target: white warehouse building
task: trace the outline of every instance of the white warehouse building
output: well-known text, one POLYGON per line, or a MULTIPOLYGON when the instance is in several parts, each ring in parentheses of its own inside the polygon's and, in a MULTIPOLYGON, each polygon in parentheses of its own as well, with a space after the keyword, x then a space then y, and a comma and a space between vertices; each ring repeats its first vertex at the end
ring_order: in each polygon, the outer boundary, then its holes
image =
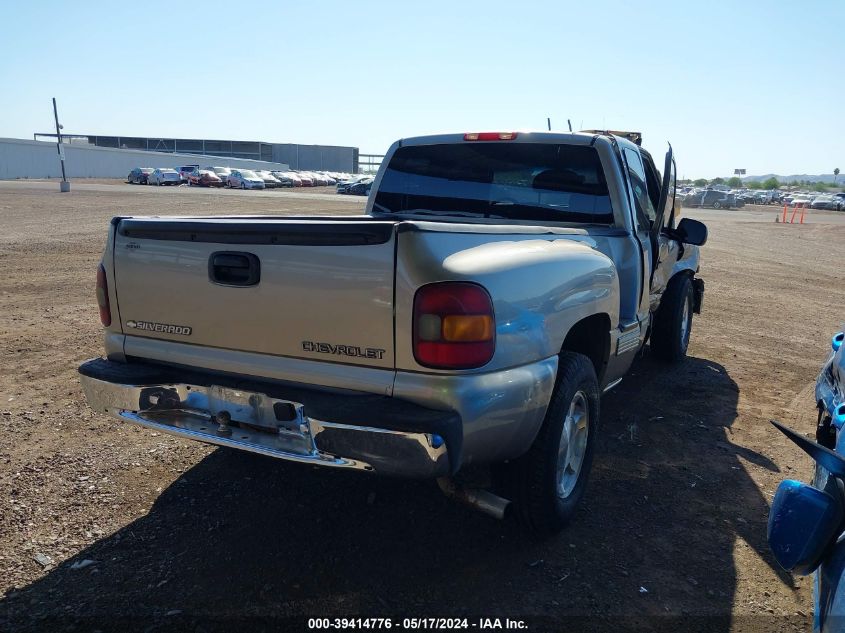
MULTIPOLYGON (((100 147, 72 143, 63 145, 67 178, 125 178, 134 167, 169 167, 178 168, 183 165, 198 164, 203 167, 221 165, 252 169, 286 170, 290 168, 286 163, 214 156, 210 155, 154 152, 149 151, 100 147)), ((0 180, 34 178, 60 178, 62 174, 56 143, 20 139, 0 138, 0 180)))

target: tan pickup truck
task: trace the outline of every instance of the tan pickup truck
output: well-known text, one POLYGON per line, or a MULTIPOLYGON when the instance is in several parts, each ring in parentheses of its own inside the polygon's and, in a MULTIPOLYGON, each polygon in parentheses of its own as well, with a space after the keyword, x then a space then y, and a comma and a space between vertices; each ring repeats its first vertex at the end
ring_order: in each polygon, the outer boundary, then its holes
POLYGON ((310 464, 440 480, 445 490, 501 517, 508 504, 536 534, 553 534, 569 520, 585 489, 599 427, 600 395, 618 383, 649 338, 653 354, 675 362, 685 356, 693 315, 701 306, 704 284, 696 275, 707 228, 692 219, 674 221, 674 168, 670 149, 661 175, 649 154, 636 143, 615 133, 471 133, 405 139, 392 145, 377 176, 363 217, 117 217, 112 220, 96 286, 105 340, 105 357, 86 362, 78 370, 91 407, 116 418, 187 438, 310 464), (465 489, 455 477, 470 465, 492 465, 505 487, 494 491, 465 489))

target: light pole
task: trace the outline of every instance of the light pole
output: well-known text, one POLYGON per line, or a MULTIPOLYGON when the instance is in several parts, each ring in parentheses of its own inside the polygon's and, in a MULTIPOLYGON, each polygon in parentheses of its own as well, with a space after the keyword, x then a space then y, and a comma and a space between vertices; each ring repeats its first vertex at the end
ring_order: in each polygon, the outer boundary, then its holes
POLYGON ((52 98, 57 136, 57 150, 61 165, 62 175, 62 180, 60 184, 60 192, 70 192, 70 184, 67 180, 65 166, 65 155, 62 140, 61 131, 62 127, 59 123, 57 112, 56 98, 52 98))

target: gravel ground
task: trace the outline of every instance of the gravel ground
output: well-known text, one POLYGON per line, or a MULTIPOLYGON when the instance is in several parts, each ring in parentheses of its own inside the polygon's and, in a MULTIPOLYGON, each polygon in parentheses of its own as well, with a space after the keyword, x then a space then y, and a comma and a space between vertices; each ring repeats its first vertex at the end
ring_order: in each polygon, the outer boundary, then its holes
POLYGON ((586 501, 575 522, 559 538, 540 544, 525 540, 511 521, 497 522, 445 499, 432 482, 409 482, 305 467, 192 443, 123 424, 87 409, 75 373, 79 362, 101 353, 100 328, 92 291, 109 218, 115 214, 361 213, 364 199, 295 191, 252 192, 167 189, 98 183, 74 183, 71 194, 58 194, 56 183, 0 182, 0 352, 4 361, 0 390, 0 630, 220 630, 302 628, 311 616, 471 616, 528 618, 532 630, 638 630, 775 631, 810 630, 811 581, 780 572, 765 546, 766 517, 773 490, 782 477, 809 479, 811 463, 767 423, 773 417, 811 433, 814 424, 812 384, 828 349, 829 336, 841 325, 845 289, 830 245, 844 243, 843 216, 814 212, 805 226, 775 224, 776 208, 747 208, 741 211, 684 211, 709 223, 712 237, 703 250, 702 274, 707 284, 703 314, 695 320, 689 358, 680 368, 660 365, 645 355, 624 382, 602 400, 602 431, 586 501))

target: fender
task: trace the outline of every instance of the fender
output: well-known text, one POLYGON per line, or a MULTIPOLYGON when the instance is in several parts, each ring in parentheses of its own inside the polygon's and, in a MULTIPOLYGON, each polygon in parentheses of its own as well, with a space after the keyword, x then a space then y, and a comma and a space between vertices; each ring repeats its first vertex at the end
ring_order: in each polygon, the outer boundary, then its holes
POLYGON ((420 286, 437 281, 473 281, 485 287, 493 299, 497 341, 496 352, 490 363, 475 371, 486 372, 524 365, 557 355, 567 334, 574 324, 589 316, 602 313, 609 317, 611 328, 618 327, 619 300, 619 281, 613 261, 595 248, 595 242, 582 229, 571 229, 554 234, 520 235, 484 231, 477 225, 466 225, 466 232, 442 231, 442 225, 426 230, 425 223, 414 222, 400 231, 397 247, 396 290, 396 370, 431 371, 418 366, 413 356, 411 331, 414 294, 420 286))

